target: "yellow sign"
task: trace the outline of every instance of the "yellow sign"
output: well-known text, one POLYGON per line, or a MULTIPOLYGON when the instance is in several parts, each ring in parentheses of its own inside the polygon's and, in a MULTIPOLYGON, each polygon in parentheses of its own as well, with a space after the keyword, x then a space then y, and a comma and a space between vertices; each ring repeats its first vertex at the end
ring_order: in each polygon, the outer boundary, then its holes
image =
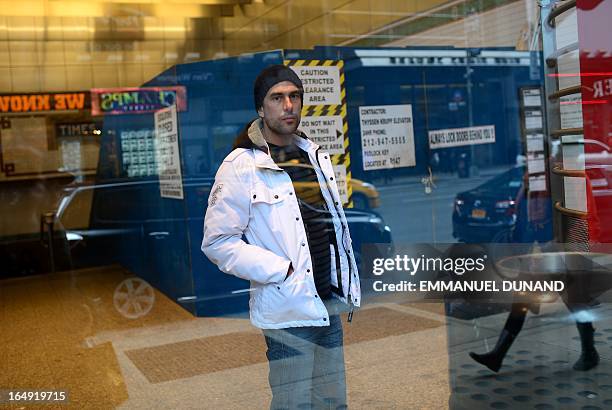
POLYGON ((292 68, 301 79, 304 86, 304 105, 302 111, 302 121, 300 126, 313 141, 321 146, 322 150, 330 153, 333 165, 338 174, 342 166, 347 175, 337 175, 338 188, 345 203, 348 207, 352 207, 352 190, 350 182, 351 178, 346 99, 345 81, 343 68, 344 64, 342 60, 285 60, 284 64, 292 68))

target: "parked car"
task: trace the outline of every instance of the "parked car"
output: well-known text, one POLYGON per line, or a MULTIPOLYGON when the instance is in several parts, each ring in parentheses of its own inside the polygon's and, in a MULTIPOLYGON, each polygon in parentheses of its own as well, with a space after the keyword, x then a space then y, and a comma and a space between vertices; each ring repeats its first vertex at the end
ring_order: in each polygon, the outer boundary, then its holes
POLYGON ((462 242, 508 242, 517 219, 517 209, 516 198, 523 184, 523 179, 525 170, 525 166, 517 166, 498 175, 473 189, 459 193, 455 197, 452 217, 453 225, 453 236, 462 242))
MULTIPOLYGON (((63 238, 63 245, 56 246, 56 252, 65 252, 72 268, 81 268, 117 264, 143 279, 197 315, 215 315, 246 310, 249 285, 243 280, 223 274, 200 251, 204 215, 213 182, 213 178, 185 178, 183 182, 184 200, 161 198, 157 178, 126 180, 96 185, 76 186, 67 189, 57 208, 55 217, 56 237, 63 238)), ((385 224, 381 216, 370 210, 346 209, 345 212, 351 233, 355 255, 359 262, 363 244, 392 244, 390 228, 385 224)), ((321 219, 330 218, 326 212, 321 211, 321 219)))

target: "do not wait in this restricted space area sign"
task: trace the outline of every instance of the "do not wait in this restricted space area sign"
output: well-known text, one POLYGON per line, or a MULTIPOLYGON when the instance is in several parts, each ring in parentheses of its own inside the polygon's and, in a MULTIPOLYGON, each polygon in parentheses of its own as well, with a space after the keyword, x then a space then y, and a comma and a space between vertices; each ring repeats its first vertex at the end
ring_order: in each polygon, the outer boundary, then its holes
POLYGON ((343 123, 343 118, 339 115, 331 115, 329 116, 308 116, 302 117, 300 128, 314 141, 320 146, 322 150, 332 154, 344 154, 343 123))

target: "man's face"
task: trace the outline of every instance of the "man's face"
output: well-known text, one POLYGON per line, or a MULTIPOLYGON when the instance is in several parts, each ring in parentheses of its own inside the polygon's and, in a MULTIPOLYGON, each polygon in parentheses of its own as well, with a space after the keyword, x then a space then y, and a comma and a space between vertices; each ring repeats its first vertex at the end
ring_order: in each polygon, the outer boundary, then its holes
POLYGON ((264 98, 262 106, 258 112, 263 119, 265 126, 271 131, 280 136, 291 136, 297 129, 301 119, 301 114, 302 102, 300 92, 296 85, 289 81, 283 81, 270 88, 264 98))

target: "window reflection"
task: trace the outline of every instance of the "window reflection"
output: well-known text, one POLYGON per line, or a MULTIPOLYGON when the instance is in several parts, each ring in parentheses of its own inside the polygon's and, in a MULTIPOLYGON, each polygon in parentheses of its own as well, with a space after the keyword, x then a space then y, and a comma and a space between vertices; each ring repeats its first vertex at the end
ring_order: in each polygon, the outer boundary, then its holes
MULTIPOLYGON (((274 63, 307 68, 338 67, 338 83, 329 76, 310 77, 312 86, 337 87, 338 101, 324 105, 326 94, 317 95, 301 114, 321 126, 301 125, 312 140, 329 146, 362 283, 364 306, 344 328, 349 407, 452 408, 576 407, 609 405, 608 326, 611 158, 610 121, 610 1, 492 2, 404 2, 333 4, 296 2, 280 5, 259 1, 122 3, 98 0, 84 3, 61 1, 38 8, 37 2, 5 4, 0 15, 0 253, 4 262, 0 277, 0 302, 4 335, 2 389, 69 389, 71 406, 98 407, 188 406, 199 402, 215 408, 270 406, 265 345, 248 324, 247 313, 252 284, 225 274, 201 254, 202 225, 216 173, 244 124, 254 118, 252 83, 259 70, 274 63), (375 292, 374 282, 426 281, 443 282, 530 280, 536 278, 564 281, 566 292, 375 292), (164 197, 160 180, 160 149, 153 113, 179 99, 184 105, 178 109, 176 149, 183 199, 164 197), (465 258, 486 254, 490 258, 485 272, 459 275, 439 270, 411 274, 396 270, 374 275, 373 263, 398 257, 465 258), (106 91, 108 110, 91 104, 106 91), (361 115, 367 109, 382 108, 384 113, 361 115)), ((281 160, 280 166, 289 174, 306 165, 281 160)), ((312 210, 327 224, 331 215, 316 203, 312 210)), ((294 189, 307 192, 314 187, 306 181, 294 189)))

